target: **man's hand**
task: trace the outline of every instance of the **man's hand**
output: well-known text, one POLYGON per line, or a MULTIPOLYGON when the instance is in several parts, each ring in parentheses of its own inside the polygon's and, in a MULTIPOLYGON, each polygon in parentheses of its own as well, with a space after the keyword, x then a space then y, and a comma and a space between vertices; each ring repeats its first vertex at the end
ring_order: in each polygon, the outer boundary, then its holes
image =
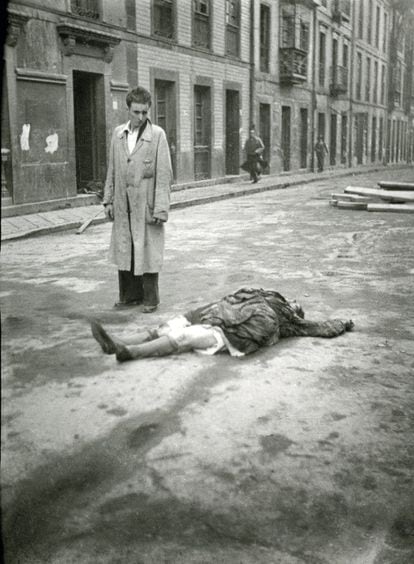
POLYGON ((108 220, 109 218, 109 221, 114 221, 114 209, 113 204, 108 204, 104 206, 105 215, 108 220))

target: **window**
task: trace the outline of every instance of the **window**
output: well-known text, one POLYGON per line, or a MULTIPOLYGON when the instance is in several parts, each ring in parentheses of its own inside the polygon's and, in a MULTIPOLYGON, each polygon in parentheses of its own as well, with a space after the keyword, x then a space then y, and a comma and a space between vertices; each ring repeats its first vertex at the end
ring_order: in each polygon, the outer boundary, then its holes
POLYGON ((371 44, 372 38, 372 15, 373 17, 372 8, 372 0, 368 0, 368 7, 367 26, 367 42, 371 44))
POLYGON ((309 43, 309 23, 302 20, 300 22, 300 43, 299 45, 300 49, 306 52, 308 51, 309 43))
POLYGON ((262 4, 260 7, 260 70, 263 72, 269 72, 269 61, 270 39, 270 7, 266 5, 262 4))
POLYGON ((238 57, 239 55, 239 46, 240 24, 240 0, 226 0, 226 51, 227 55, 238 57))
POLYGON ((173 0, 153 0, 153 34, 168 39, 173 39, 175 34, 174 17, 174 11, 173 0))
POLYGON ((360 100, 361 99, 362 77, 362 55, 361 53, 357 53, 357 64, 356 75, 357 73, 356 80, 356 94, 355 92, 356 99, 360 100))
POLYGON ((383 34, 383 48, 384 54, 387 50, 387 44, 388 24, 388 17, 387 13, 384 13, 384 17, 383 34))
POLYGON ((320 32, 319 39, 319 85, 324 87, 325 83, 326 49, 326 36, 324 32, 320 32))
POLYGON ((386 84, 385 82, 386 78, 386 69, 385 65, 382 65, 381 84, 381 97, 380 102, 383 106, 385 103, 385 96, 386 84))
POLYGON ((349 50, 348 44, 344 43, 343 46, 342 62, 342 66, 347 69, 348 68, 349 50))
POLYGON ((286 12, 282 12, 281 46, 289 48, 295 46, 295 23, 294 16, 286 12))
POLYGON ((365 101, 369 102, 370 101, 371 87, 371 59, 367 56, 366 63, 366 72, 365 93, 365 101))
POLYGON ((126 5, 127 25, 127 29, 135 31, 136 29, 136 9, 135 0, 126 0, 126 5))
POLYGON ((380 8, 381 7, 377 6, 376 11, 376 19, 375 38, 375 44, 376 48, 379 48, 379 43, 380 23, 380 8))
POLYGON ((99 19, 100 17, 99 4, 99 0, 71 0, 71 12, 79 16, 84 17, 95 19, 99 19))
POLYGON ((378 91, 378 63, 376 60, 374 63, 374 72, 373 91, 373 103, 376 104, 377 104, 378 96, 377 97, 378 91))
POLYGON ((210 0, 193 0, 193 46, 200 47, 206 49, 210 49, 210 0))
POLYGON ((398 62, 395 71, 394 92, 394 104, 399 106, 401 103, 401 95, 402 87, 401 89, 402 79, 402 70, 401 63, 398 62))
POLYGON ((363 34, 364 14, 364 10, 363 6, 364 2, 360 1, 359 6, 359 20, 358 25, 359 23, 358 30, 358 37, 361 39, 363 39, 363 34))

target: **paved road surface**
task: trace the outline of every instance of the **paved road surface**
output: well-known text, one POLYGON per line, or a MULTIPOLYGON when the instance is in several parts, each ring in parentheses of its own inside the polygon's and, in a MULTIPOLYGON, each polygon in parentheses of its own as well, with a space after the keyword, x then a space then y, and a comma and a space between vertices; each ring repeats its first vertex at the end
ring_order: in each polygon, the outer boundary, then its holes
MULTIPOLYGON (((407 564, 414 559, 412 498, 413 438, 413 216, 340 210, 328 206, 329 195, 353 182, 348 177, 329 181, 174 211, 169 222, 165 268, 161 278, 162 308, 153 316, 112 310, 116 295, 116 271, 108 263, 109 224, 92 227, 81 236, 66 233, 7 243, 3 248, 2 287, 3 335, 3 485, 4 535, 7 563, 244 564, 407 564), (102 354, 90 335, 87 318, 95 315, 114 333, 145 323, 154 325, 180 311, 223 295, 244 285, 272 288, 301 302, 309 318, 353 318, 356 331, 333 340, 302 338, 288 340, 241 361, 224 355, 209 357, 193 354, 121 364, 102 354)), ((390 174, 358 176, 358 185, 372 186, 390 174)), ((413 171, 399 172, 399 180, 408 180, 413 171)))

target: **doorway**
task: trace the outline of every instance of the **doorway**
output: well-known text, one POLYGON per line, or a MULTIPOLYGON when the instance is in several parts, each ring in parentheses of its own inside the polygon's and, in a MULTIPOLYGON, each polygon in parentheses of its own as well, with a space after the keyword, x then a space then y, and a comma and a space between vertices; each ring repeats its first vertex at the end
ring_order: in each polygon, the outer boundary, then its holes
POLYGON ((355 141, 355 152, 357 160, 357 164, 363 164, 364 142, 364 113, 359 113, 355 115, 355 126, 356 130, 355 141))
POLYGON ((348 123, 347 116, 346 114, 342 114, 341 119, 341 164, 346 164, 347 150, 347 135, 348 123))
POLYGON ((282 106, 282 128, 281 137, 282 163, 282 167, 284 171, 290 170, 290 158, 291 130, 291 108, 288 106, 282 106))
MULTIPOLYGON (((262 140, 265 147, 263 153, 263 157, 266 162, 270 164, 270 148, 271 142, 270 138, 271 124, 270 108, 270 104, 260 103, 259 109, 259 113, 260 125, 259 135, 262 140)), ((269 165, 264 172, 269 174, 269 165)))
POLYGON ((330 165, 335 165, 336 163, 336 159, 337 137, 337 116, 334 112, 331 115, 330 139, 330 165))
POLYGON ((371 162, 374 162, 376 158, 376 142, 377 122, 376 117, 372 117, 371 139, 371 162))
POLYGON ((102 188, 105 179, 106 169, 106 137, 105 114, 104 83, 103 75, 99 74, 77 71, 73 71, 74 124, 75 132, 75 149, 77 192, 83 192, 87 190, 98 190, 102 188))
POLYGON ((210 87, 200 86, 194 86, 194 176, 196 180, 210 178, 210 151, 211 129, 211 100, 210 87))
POLYGON ((300 111, 300 168, 307 168, 307 154, 308 132, 308 110, 305 108, 301 108, 300 111))
POLYGON ((239 117, 240 113, 239 108, 239 92, 235 90, 226 90, 226 116, 225 120, 226 130, 225 169, 225 174, 239 174, 240 143, 239 138, 239 117))
POLYGON ((154 86, 155 94, 155 114, 154 118, 156 124, 163 128, 165 132, 169 146, 173 173, 173 179, 176 180, 177 148, 176 121, 176 113, 175 83, 171 81, 155 80, 154 86))

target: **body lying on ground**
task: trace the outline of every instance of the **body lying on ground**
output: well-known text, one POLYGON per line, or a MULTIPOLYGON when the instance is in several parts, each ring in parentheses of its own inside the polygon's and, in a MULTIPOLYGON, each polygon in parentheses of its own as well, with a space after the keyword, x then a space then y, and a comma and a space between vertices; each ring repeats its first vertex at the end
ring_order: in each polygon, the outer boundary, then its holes
POLYGON ((121 362, 135 359, 194 351, 206 354, 214 354, 221 351, 227 351, 233 356, 243 356, 254 352, 263 347, 274 345, 282 338, 297 336, 306 336, 332 338, 351 330, 355 324, 350 320, 332 319, 320 322, 305 320, 302 308, 295 302, 290 302, 276 291, 253 288, 243 288, 217 301, 175 317, 154 329, 149 328, 121 338, 111 336, 95 319, 91 324, 92 334, 101 346, 104 353, 116 355, 117 360, 121 362))

